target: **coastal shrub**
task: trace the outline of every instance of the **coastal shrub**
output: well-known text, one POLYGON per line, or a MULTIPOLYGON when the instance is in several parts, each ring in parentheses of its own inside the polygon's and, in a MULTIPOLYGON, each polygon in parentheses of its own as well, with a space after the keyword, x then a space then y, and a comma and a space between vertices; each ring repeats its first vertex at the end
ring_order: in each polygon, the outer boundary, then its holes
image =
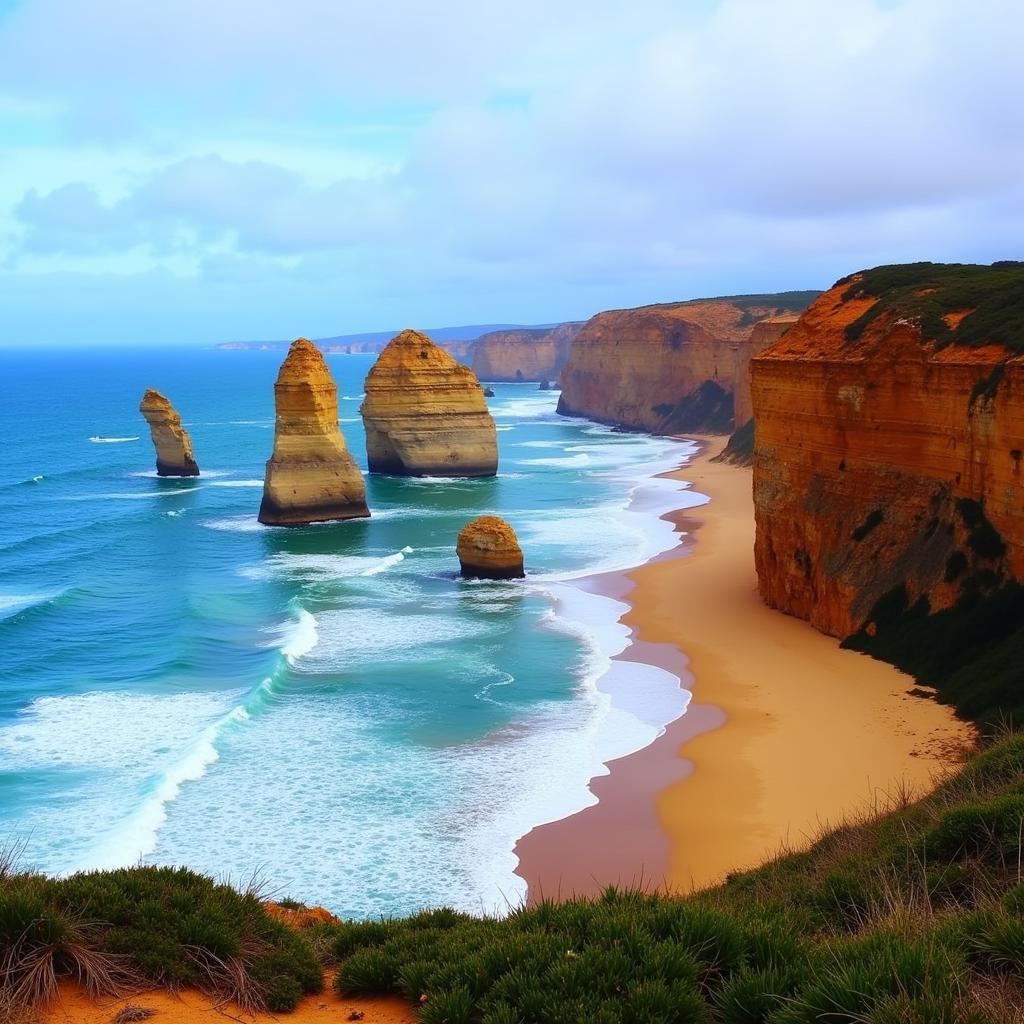
POLYGON ((739 465, 752 465, 755 445, 755 426, 753 417, 737 428, 730 437, 728 442, 722 453, 713 460, 739 465))
POLYGON ((885 314, 918 320, 924 337, 942 346, 954 344, 976 347, 987 344, 1000 344, 1013 351, 1024 351, 1024 262, 1002 261, 991 265, 917 263, 876 267, 842 279, 837 284, 850 284, 842 297, 846 300, 869 297, 878 300, 846 328, 846 339, 855 343, 879 316, 885 314), (955 326, 944 318, 969 311, 955 326))
POLYGON ((967 857, 990 858, 1016 858, 1020 852, 1024 835, 1024 794, 1006 794, 987 801, 956 807, 944 813, 939 821, 925 836, 926 849, 930 855, 955 860, 967 857))
POLYGON ((766 970, 744 970, 727 980, 715 993, 713 1001, 717 1019, 724 1024, 760 1024, 769 1019, 770 1014, 783 1006, 796 987, 793 974, 780 967, 766 970))
POLYGON ((0 945, 5 965, 1 987, 32 1003, 51 993, 58 977, 77 976, 91 990, 112 994, 138 983, 158 984, 174 989, 190 985, 219 999, 231 999, 248 1009, 267 1008, 278 1011, 292 1009, 301 994, 322 989, 322 970, 307 942, 289 928, 269 916, 256 893, 242 893, 186 869, 139 867, 114 871, 88 872, 53 881, 26 874, 5 879, 0 898, 0 945))

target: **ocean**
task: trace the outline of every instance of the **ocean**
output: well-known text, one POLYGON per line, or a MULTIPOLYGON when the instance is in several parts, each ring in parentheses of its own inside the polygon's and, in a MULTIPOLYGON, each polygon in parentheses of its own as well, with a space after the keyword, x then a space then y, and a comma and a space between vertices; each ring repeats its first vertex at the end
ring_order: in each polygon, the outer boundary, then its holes
MULTIPOLYGON (((673 675, 643 665, 606 675, 610 658, 628 645, 628 631, 616 622, 626 606, 579 586, 591 574, 637 565, 676 543, 664 511, 705 500, 678 482, 654 478, 692 455, 692 443, 622 433, 555 413, 557 395, 530 384, 496 384, 490 406, 499 429, 500 475, 489 480, 366 478, 371 519, 285 530, 257 524, 263 469, 274 439, 273 383, 283 353, 186 350, 0 352, 0 844, 22 848, 22 863, 52 873, 153 862, 181 864, 242 884, 257 876, 273 891, 355 918, 407 913, 432 905, 491 912, 520 902, 526 892, 512 850, 519 835, 595 802, 586 785, 608 760, 645 746, 686 709, 688 694, 673 675), (484 512, 504 516, 517 530, 526 558, 527 580, 496 583, 460 581, 454 547, 459 528, 484 512), (190 432, 203 476, 192 480, 158 479, 146 423, 136 409, 146 386, 168 394, 190 432)), ((372 356, 328 356, 339 390, 341 427, 359 464, 366 465, 359 405, 372 356)))

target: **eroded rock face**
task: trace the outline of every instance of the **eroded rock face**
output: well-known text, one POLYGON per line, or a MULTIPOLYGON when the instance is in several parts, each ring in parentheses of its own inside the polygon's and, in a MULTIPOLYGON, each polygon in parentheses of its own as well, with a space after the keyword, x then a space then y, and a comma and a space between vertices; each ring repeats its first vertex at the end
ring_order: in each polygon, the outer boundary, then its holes
POLYGON ((507 522, 499 517, 489 515, 480 517, 470 522, 460 531, 456 549, 460 562, 462 575, 467 578, 493 579, 499 580, 525 577, 523 555, 514 530, 507 522))
POLYGON ((148 422, 157 458, 157 475, 185 477, 201 475, 194 457, 190 435, 182 425, 180 415, 168 399, 156 389, 147 389, 138 408, 148 422))
POLYGON ((273 454, 267 464, 259 521, 269 525, 297 526, 320 521, 369 517, 362 474, 348 449, 338 423, 337 389, 322 353, 310 340, 301 338, 292 344, 275 383, 276 424, 273 454))
POLYGON ((778 316, 766 318, 755 325, 746 343, 738 348, 734 377, 734 419, 737 429, 747 423, 753 417, 753 406, 751 394, 750 371, 750 361, 775 342, 800 319, 797 314, 786 314, 778 316))
MULTIPOLYGON (((755 550, 760 592, 769 605, 808 620, 824 632, 844 638, 864 627, 870 633, 888 616, 917 605, 922 612, 949 607, 965 593, 985 590, 1024 573, 1024 489, 1021 476, 1024 445, 1024 357, 996 343, 973 347, 936 341, 919 316, 885 296, 857 295, 857 276, 824 293, 786 333, 751 362, 756 439, 753 464, 757 536, 755 550)), ((947 314, 937 333, 944 336, 968 311, 947 314)))
POLYGON ((457 363, 453 357, 420 332, 405 329, 386 346, 365 381, 366 397, 361 407, 366 436, 369 471, 397 475, 432 475, 466 477, 493 476, 498 469, 497 432, 484 398, 484 392, 472 370, 457 363))
POLYGON ((567 323, 551 329, 529 329, 497 331, 482 335, 472 346, 472 368, 480 380, 505 382, 557 380, 568 359, 572 340, 582 328, 583 323, 567 323))
POLYGON ((579 415, 621 427, 663 433, 689 432, 730 433, 734 425, 734 393, 738 366, 745 361, 753 324, 764 318, 802 309, 816 293, 784 293, 772 295, 703 300, 606 312, 593 317, 573 339, 568 362, 561 374, 562 392, 557 411, 567 415, 579 415))

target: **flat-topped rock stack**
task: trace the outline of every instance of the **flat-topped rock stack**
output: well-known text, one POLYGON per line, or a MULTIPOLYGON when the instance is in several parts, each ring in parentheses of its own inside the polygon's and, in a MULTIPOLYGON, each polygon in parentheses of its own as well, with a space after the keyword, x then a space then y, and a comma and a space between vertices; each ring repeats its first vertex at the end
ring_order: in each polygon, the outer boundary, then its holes
POLYGON ((140 403, 139 410, 148 423, 157 458, 156 467, 159 476, 191 477, 200 475, 200 470, 195 460, 190 436, 181 423, 181 417, 168 398, 155 389, 147 389, 140 403))
POLYGON ((470 522, 459 533, 456 549, 463 577, 470 578, 502 580, 525 577, 523 555, 515 531, 505 520, 493 515, 484 515, 470 522))
POLYGON ((267 464, 259 521, 268 525, 298 526, 322 521, 369 517, 362 473, 347 447, 339 426, 337 388, 321 351, 308 339, 300 338, 292 344, 275 383, 276 426, 273 453, 267 464))
POLYGON ((369 472, 408 476, 429 475, 464 477, 493 476, 497 471, 498 456, 496 428, 485 401, 484 392, 475 374, 424 334, 406 329, 389 342, 370 371, 365 384, 366 397, 361 407, 366 435, 369 472))

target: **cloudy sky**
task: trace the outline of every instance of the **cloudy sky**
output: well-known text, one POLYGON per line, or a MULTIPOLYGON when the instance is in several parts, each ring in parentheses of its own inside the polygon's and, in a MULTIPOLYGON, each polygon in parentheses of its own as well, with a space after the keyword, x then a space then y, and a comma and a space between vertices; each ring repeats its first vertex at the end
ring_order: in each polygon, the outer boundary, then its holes
POLYGON ((194 343, 490 322, 538 323, 586 317, 601 309, 706 295, 825 286, 856 267, 914 259, 981 261, 1024 257, 1024 8, 1020 0, 468 0, 0 0, 0 344, 194 343))

